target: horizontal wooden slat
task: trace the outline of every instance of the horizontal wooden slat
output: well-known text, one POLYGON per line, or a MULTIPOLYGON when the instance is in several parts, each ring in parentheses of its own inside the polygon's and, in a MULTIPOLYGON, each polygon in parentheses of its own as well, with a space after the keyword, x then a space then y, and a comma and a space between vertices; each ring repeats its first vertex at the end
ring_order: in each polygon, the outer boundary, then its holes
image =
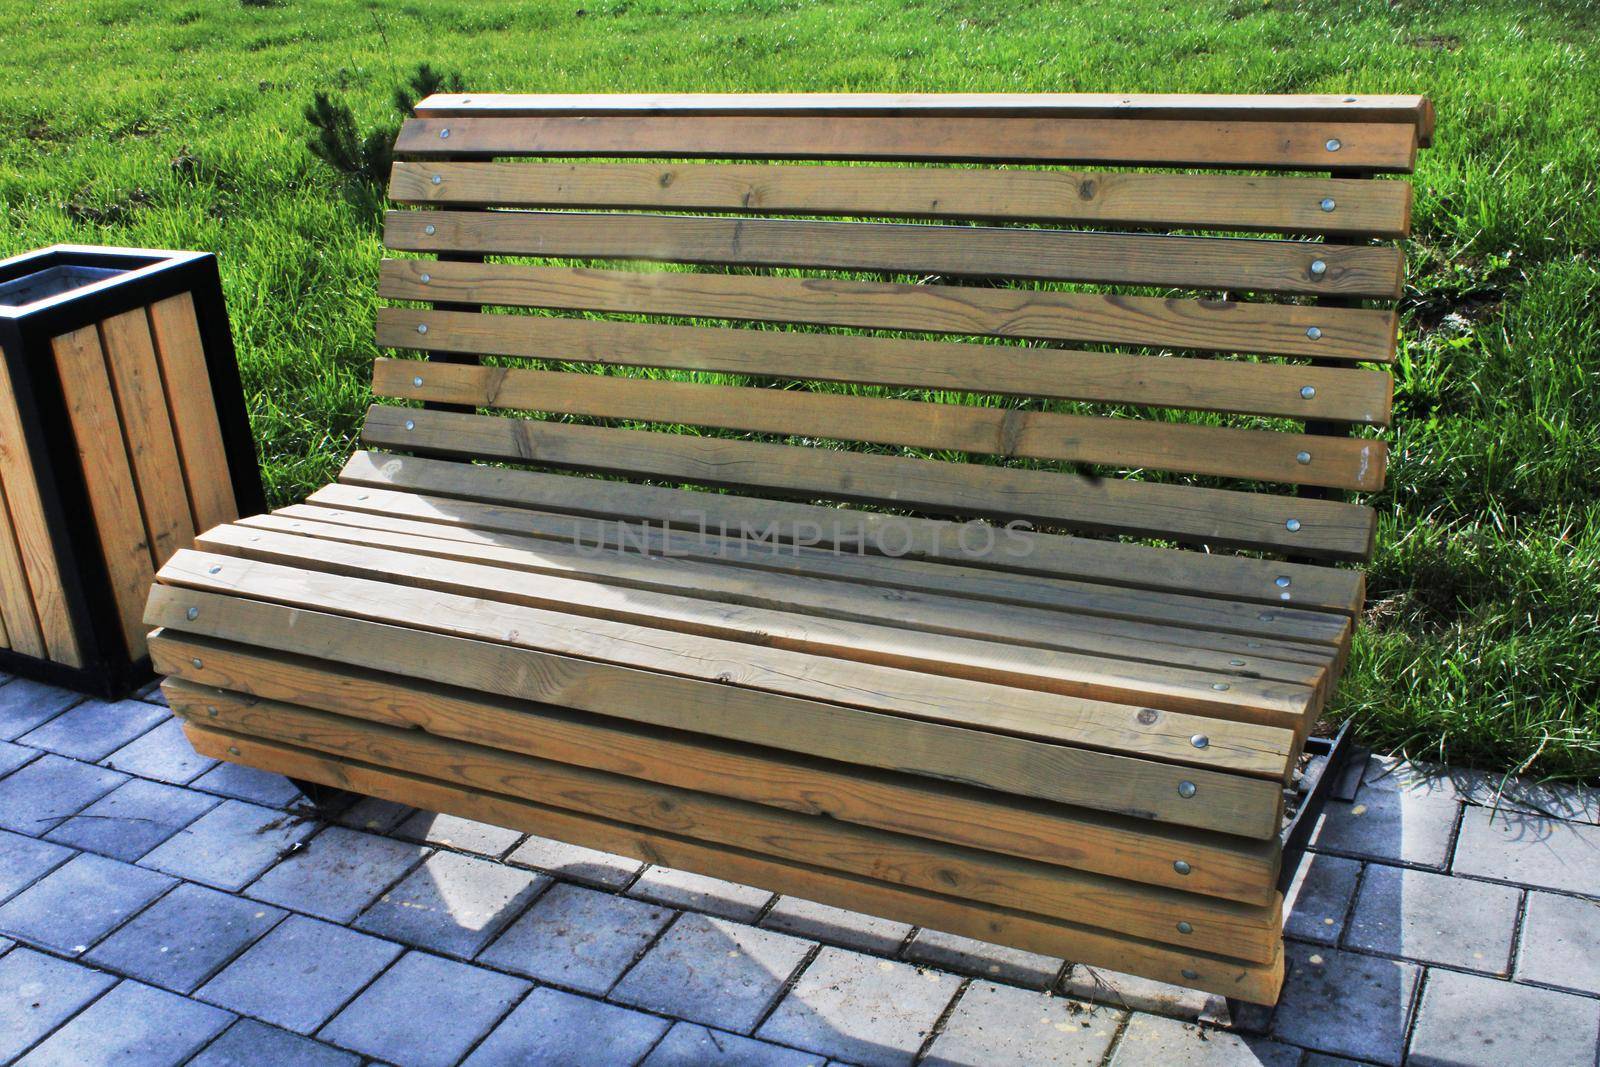
POLYGON ((398 211, 387 213, 384 238, 387 248, 413 252, 577 258, 981 277, 1383 298, 1400 296, 1404 263, 1398 248, 1390 246, 1348 245, 1256 239, 1187 237, 1047 229, 761 219, 650 214, 505 211, 398 211))
MULTIPOLYGON (((590 620, 581 631, 541 623, 534 609, 198 552, 182 552, 161 572, 164 585, 152 590, 146 622, 193 632, 303 654, 355 659, 364 666, 522 698, 858 763, 968 782, 1022 795, 1257 838, 1278 833, 1281 783, 868 711, 745 685, 765 672, 745 654, 719 659, 667 651, 654 643, 671 634, 636 627, 632 643, 615 625, 590 620), (621 663, 569 656, 552 648, 608 642, 611 630, 622 640, 610 647, 621 663), (297 609, 270 630, 251 620, 255 600, 297 609), (458 638, 447 651, 461 660, 454 667, 425 658, 444 653, 437 638, 458 638), (328 635, 321 649, 297 644, 320 625, 328 635), (1197 784, 1195 795, 1183 799, 1176 790, 1183 779, 1197 784), (668 665, 703 677, 647 669, 651 662, 668 665)), ((1134 732, 1161 728, 1158 723, 1134 725, 1134 732)))
POLYGON ((594 269, 387 259, 381 269, 379 295, 390 299, 521 306, 618 313, 806 323, 831 326, 1166 347, 1373 362, 1392 361, 1397 324, 1394 313, 1380 310, 988 288, 676 272, 647 273, 594 269))
MULTIPOLYGON (((1226 555, 1192 552, 992 527, 689 490, 600 481, 585 477, 462 464, 430 458, 356 451, 340 472, 341 483, 404 490, 455 499, 565 512, 597 518, 669 523, 682 529, 744 531, 746 537, 763 536, 797 558, 812 544, 843 563, 855 558, 865 570, 853 572, 854 580, 890 582, 895 571, 913 573, 918 586, 963 595, 977 582, 1006 573, 1036 576, 1044 582, 1021 582, 1029 590, 1022 604, 1036 597, 1035 589, 1054 589, 1062 579, 1075 579, 1123 589, 1154 591, 1135 608, 1135 617, 1157 617, 1173 593, 1260 605, 1208 618, 1204 626, 1219 632, 1291 638, 1332 645, 1346 640, 1350 622, 1315 609, 1353 615, 1365 600, 1361 571, 1226 555)), ((970 594, 1001 599, 1006 595, 991 585, 970 594)), ((440 507, 435 516, 449 522, 449 511, 440 507)))
POLYGON ((1318 485, 1365 491, 1382 489, 1388 446, 1372 439, 1327 437, 1136 419, 1122 419, 897 399, 845 396, 786 389, 759 389, 633 378, 379 358, 375 364, 373 388, 376 396, 503 409, 530 410, 664 424, 678 424, 949 451, 1093 464, 1122 469, 1145 468, 1249 480, 1318 485))
POLYGON ((658 477, 709 486, 746 487, 927 510, 1043 523, 1098 532, 1165 537, 1184 542, 1283 551, 1341 560, 1368 557, 1376 520, 1370 508, 1338 502, 1028 470, 846 452, 750 441, 686 436, 373 405, 364 424, 363 439, 368 445, 468 458, 531 463, 636 477, 658 477))
POLYGON ((1032 221, 1146 227, 1401 237, 1410 230, 1411 186, 1405 181, 1139 172, 824 166, 717 163, 497 163, 401 161, 394 165, 388 195, 397 203, 534 208, 595 208, 728 211, 751 213, 1032 221))
POLYGON ((432 94, 415 106, 418 117, 486 116, 698 114, 706 115, 755 114, 778 116, 871 114, 914 116, 949 115, 990 116, 1070 116, 1108 118, 1182 118, 1220 120, 1357 120, 1365 122, 1392 122, 1415 126, 1424 145, 1430 142, 1434 127, 1434 109, 1427 97, 1412 95, 1304 94, 948 93, 679 93, 655 94, 432 94))
POLYGON ((195 684, 362 718, 453 739, 775 807, 1144 883, 1263 906, 1274 898, 1280 849, 1277 840, 1254 842, 1009 797, 957 785, 784 754, 776 750, 625 724, 553 707, 503 699, 317 659, 292 656, 163 629, 149 643, 158 671, 195 684), (1179 874, 1172 864, 1181 859, 1190 867, 1179 874))
POLYGON ((397 155, 479 158, 501 156, 861 160, 1136 165, 1222 168, 1411 171, 1418 141, 1416 128, 1402 123, 1364 122, 1352 119, 1280 120, 1133 118, 1115 121, 1078 117, 899 116, 587 115, 582 116, 417 118, 405 122, 394 146, 397 155))
POLYGON ((770 890, 873 914, 891 914, 920 925, 1076 960, 1092 966, 1115 967, 1261 1003, 1273 1003, 1283 982, 1282 955, 1265 964, 1175 950, 1152 942, 1121 937, 1097 929, 1007 909, 975 907, 967 901, 824 870, 606 820, 590 818, 498 794, 471 792, 433 779, 340 760, 306 750, 214 731, 189 723, 184 732, 200 753, 383 798, 519 829, 675 867, 766 886, 770 890))
POLYGON ((177 713, 213 728, 412 773, 436 775, 477 791, 501 792, 591 816, 629 820, 646 827, 924 890, 950 892, 983 904, 1013 907, 1200 951, 1226 952, 1259 962, 1271 961, 1282 933, 1279 906, 1256 907, 1099 876, 755 804, 697 790, 656 784, 576 765, 431 736, 422 732, 170 680, 164 687, 177 713), (1176 930, 1179 921, 1190 924, 1188 935, 1176 930))
POLYGON ((528 315, 501 315, 382 306, 377 313, 377 343, 384 347, 752 375, 1111 403, 1386 425, 1391 413, 1392 379, 1386 372, 1238 361, 1147 357, 1031 347, 770 330, 715 328, 528 315))

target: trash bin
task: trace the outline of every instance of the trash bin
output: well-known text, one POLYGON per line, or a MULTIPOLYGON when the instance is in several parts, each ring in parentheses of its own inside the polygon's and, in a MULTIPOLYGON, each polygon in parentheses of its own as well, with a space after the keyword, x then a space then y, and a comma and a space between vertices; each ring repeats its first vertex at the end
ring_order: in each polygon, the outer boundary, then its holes
POLYGON ((264 510, 261 478, 243 401, 215 258, 207 254, 57 245, 0 262, 0 648, 0 669, 110 696, 122 695, 151 676, 141 615, 155 569, 207 527, 264 510))

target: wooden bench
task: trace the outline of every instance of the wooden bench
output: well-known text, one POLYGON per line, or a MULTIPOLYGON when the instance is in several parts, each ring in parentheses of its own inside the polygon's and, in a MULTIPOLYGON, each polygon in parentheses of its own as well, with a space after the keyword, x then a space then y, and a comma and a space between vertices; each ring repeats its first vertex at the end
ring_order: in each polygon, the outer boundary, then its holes
POLYGON ((1418 97, 434 96, 400 132, 391 192, 385 244, 377 338, 376 392, 359 453, 306 503, 210 530, 162 569, 148 606, 152 650, 195 748, 209 755, 840 906, 1257 1002, 1273 1002, 1282 984, 1283 824, 1307 741, 1345 662, 1364 583, 1376 515, 1345 496, 1383 487, 1391 393, 1393 359, 1411 188, 1376 176, 1410 171, 1433 121, 1418 97))

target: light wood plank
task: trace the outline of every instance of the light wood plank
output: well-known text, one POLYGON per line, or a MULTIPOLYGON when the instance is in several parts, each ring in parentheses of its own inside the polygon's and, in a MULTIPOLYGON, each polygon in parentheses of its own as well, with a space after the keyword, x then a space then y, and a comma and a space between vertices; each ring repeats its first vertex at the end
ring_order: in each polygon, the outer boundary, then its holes
POLYGON ((942 513, 1034 522, 1084 531, 1168 538, 1186 543, 1288 552, 1331 559, 1364 559, 1370 556, 1376 520, 1371 508, 1339 502, 991 466, 858 453, 750 441, 677 435, 374 405, 369 411, 362 432, 367 445, 465 458, 517 462, 713 486, 761 489, 779 494, 826 497, 942 513))
POLYGON ((178 446, 195 530, 204 530, 239 517, 232 480, 192 297, 186 292, 149 306, 150 325, 178 446))
POLYGON ((844 327, 1146 346, 1374 362, 1392 362, 1398 320, 1391 310, 1181 299, 1051 291, 681 272, 642 273, 599 269, 413 260, 384 260, 378 292, 386 299, 504 305, 616 313, 813 324, 844 327))
POLYGON ((924 401, 838 395, 791 389, 766 389, 475 365, 456 365, 380 358, 375 363, 373 385, 376 396, 500 409, 529 410, 661 424, 679 424, 793 436, 905 446, 937 452, 949 451, 1089 464, 1124 470, 1145 468, 1255 481, 1318 485, 1362 491, 1382 489, 1388 450, 1383 441, 1275 432, 1140 419, 1112 418, 924 401))
POLYGON ((1032 280, 1396 299, 1401 293, 1404 263, 1395 247, 1249 239, 1188 237, 1031 228, 786 220, 653 214, 505 211, 400 211, 387 213, 384 237, 387 248, 413 252, 572 258, 973 277, 1002 277, 1032 280))
MULTIPOLYGON (((45 658, 47 653, 34 608, 31 592, 10 514, 4 487, 4 473, 0 469, 0 646, 36 658, 45 658)), ((7 448, 7 443, 0 440, 0 452, 7 448)))
POLYGON ((1136 118, 1111 123, 1101 118, 953 116, 816 116, 584 115, 516 118, 465 117, 408 119, 394 145, 397 156, 480 158, 502 156, 768 159, 1150 165, 1239 169, 1299 169, 1325 171, 1338 167, 1401 173, 1413 169, 1418 137, 1412 125, 1344 120, 1274 121, 1136 118))
POLYGON ((1154 173, 715 163, 547 163, 401 162, 394 164, 388 195, 396 203, 534 208, 596 208, 729 211, 733 212, 1054 222, 1120 226, 1402 237, 1410 230, 1411 186, 1405 181, 1154 173))
MULTIPOLYGON (((642 634, 621 664, 565 655, 555 648, 597 645, 592 630, 616 630, 615 624, 588 623, 581 632, 555 627, 540 628, 532 609, 196 552, 182 552, 162 570, 163 585, 152 590, 147 623, 290 652, 356 662, 378 670, 829 758, 943 778, 1086 807, 1262 839, 1277 834, 1282 800, 1278 783, 890 715, 750 687, 760 672, 748 660, 674 656, 657 645, 662 633, 642 634), (1198 786, 1194 797, 1180 798, 1176 785, 1187 779, 1198 786), (311 648, 303 642, 319 630, 324 640, 311 648), (649 669, 652 661, 675 668, 674 674, 649 669)), ((1134 731, 1162 729, 1162 716, 1154 723, 1134 725, 1134 731)))

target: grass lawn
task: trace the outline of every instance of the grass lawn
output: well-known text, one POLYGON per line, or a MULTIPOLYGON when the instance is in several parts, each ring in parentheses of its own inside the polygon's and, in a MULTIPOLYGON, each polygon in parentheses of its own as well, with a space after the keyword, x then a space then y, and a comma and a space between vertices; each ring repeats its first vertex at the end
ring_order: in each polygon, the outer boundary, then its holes
POLYGON ((328 480, 351 449, 368 396, 380 207, 306 154, 301 110, 315 89, 341 90, 363 124, 394 123, 391 90, 420 61, 460 72, 475 91, 855 90, 1323 92, 1428 93, 1439 108, 1438 145, 1421 158, 1400 360, 1390 490, 1372 500, 1382 517, 1369 618, 1333 716, 1355 718, 1367 740, 1390 750, 1555 778, 1600 778, 1600 247, 1600 50, 1591 0, 1230 0, 604 0, 359 3, 348 0, 94 0, 8 7, 0 66, 0 254, 60 241, 209 249, 220 255, 256 433, 275 504, 328 480))

